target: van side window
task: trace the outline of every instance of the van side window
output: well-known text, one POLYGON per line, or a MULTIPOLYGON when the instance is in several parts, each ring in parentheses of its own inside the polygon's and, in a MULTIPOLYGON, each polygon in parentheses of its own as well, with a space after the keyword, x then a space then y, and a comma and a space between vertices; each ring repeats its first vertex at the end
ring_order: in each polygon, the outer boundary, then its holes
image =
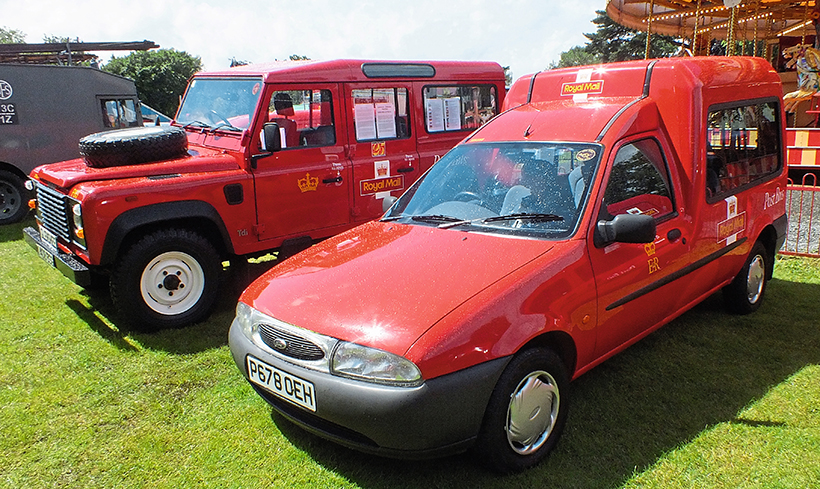
POLYGON ((134 99, 101 99, 101 103, 103 118, 103 123, 104 127, 113 128, 119 128, 136 127, 140 125, 137 119, 137 113, 134 99))
POLYGON ((646 139, 625 145, 618 150, 607 182, 602 213, 614 216, 621 214, 646 214, 658 218, 674 213, 673 198, 670 188, 668 174, 665 162, 658 144, 654 139, 646 139))
POLYGON ((357 142, 390 139, 402 139, 410 137, 409 104, 406 88, 376 88, 372 89, 355 89, 351 91, 354 110, 354 122, 357 142))
POLYGON ((424 103, 426 118, 426 130, 431 133, 448 131, 473 130, 481 126, 498 113, 496 87, 488 85, 478 86, 452 86, 424 87, 424 103))
POLYGON ((279 126, 282 137, 282 149, 301 147, 313 147, 335 145, 336 138, 330 90, 308 89, 301 90, 276 91, 272 93, 269 103, 268 114, 268 122, 276 122, 279 126))
POLYGON ((781 167, 781 142, 778 127, 779 108, 776 102, 772 101, 728 108, 710 109, 708 116, 706 159, 707 165, 706 191, 707 199, 712 202, 719 200, 732 193, 739 188, 776 173, 781 167))

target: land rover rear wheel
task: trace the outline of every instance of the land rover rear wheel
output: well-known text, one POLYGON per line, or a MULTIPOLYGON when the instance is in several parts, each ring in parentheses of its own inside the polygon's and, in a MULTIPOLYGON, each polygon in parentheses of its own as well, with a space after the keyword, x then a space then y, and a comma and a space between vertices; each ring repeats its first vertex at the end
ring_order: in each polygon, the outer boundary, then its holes
POLYGON ((555 446, 563 430, 567 415, 567 390, 569 379, 564 364, 553 351, 543 348, 533 348, 517 354, 511 361, 501 376, 491 397, 476 444, 476 451, 485 464, 502 473, 511 473, 527 469, 539 463, 555 446))
POLYGON ((145 236, 134 244, 123 256, 113 271, 110 284, 112 300, 125 321, 135 330, 146 331, 183 326, 201 321, 208 317, 214 305, 218 284, 221 261, 217 252, 207 239, 192 231, 181 229, 165 229, 145 236))
POLYGON ((23 219, 28 210, 27 199, 28 194, 21 179, 13 173, 4 170, 0 170, 0 225, 18 222, 23 219))
POLYGON ((732 312, 739 314, 748 314, 755 311, 760 307, 773 264, 773 257, 761 242, 757 242, 753 247, 744 266, 732 282, 723 289, 724 300, 727 308, 732 312))

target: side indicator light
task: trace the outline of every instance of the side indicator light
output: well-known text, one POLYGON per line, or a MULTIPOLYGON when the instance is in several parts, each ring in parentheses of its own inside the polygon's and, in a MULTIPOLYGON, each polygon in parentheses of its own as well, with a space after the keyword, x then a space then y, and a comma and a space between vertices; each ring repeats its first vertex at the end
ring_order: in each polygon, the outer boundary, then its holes
POLYGON ((35 209, 37 204, 36 203, 36 199, 30 199, 28 202, 28 207, 31 209, 35 209))

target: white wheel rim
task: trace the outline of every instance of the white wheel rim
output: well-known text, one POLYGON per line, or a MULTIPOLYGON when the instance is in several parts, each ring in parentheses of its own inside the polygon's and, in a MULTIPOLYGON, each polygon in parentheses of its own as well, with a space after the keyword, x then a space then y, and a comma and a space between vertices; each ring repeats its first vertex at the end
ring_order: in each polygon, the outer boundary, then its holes
POLYGON ((557 420, 560 406, 560 397, 557 383, 551 375, 544 371, 535 371, 526 376, 519 384, 511 396, 507 415, 506 432, 508 441, 512 449, 520 455, 528 455, 540 449, 551 434, 557 420))
POLYGON ((177 251, 161 253, 147 265, 141 277, 140 290, 143 300, 147 306, 157 313, 165 315, 176 315, 184 313, 193 307, 200 299, 204 290, 205 282, 204 272, 198 261, 188 254, 177 251))
POLYGON ((760 255, 756 255, 750 263, 747 278, 747 297, 750 304, 754 304, 759 300, 763 290, 765 271, 765 267, 763 259, 760 255))

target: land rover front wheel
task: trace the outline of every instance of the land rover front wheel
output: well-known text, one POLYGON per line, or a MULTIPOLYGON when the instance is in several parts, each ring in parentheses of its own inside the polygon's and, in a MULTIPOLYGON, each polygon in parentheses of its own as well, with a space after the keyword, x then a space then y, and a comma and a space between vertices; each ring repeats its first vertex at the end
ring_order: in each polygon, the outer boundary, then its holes
POLYGON ((566 391, 569 381, 567 372, 562 361, 553 351, 543 348, 533 348, 517 354, 511 361, 501 376, 491 397, 476 444, 476 451, 485 464, 502 473, 512 473, 527 469, 537 464, 553 449, 564 427, 568 409, 566 391))
POLYGON ((733 281, 723 289, 724 300, 727 308, 732 312, 739 314, 748 314, 757 310, 761 305, 766 287, 773 265, 773 256, 761 242, 757 242, 753 247, 743 267, 733 281))
POLYGON ((146 331, 183 326, 201 321, 209 316, 215 301, 221 263, 218 253, 207 239, 192 231, 181 229, 166 229, 149 234, 137 241, 122 257, 120 261, 114 268, 111 278, 111 294, 113 302, 125 321, 136 330, 146 331))

